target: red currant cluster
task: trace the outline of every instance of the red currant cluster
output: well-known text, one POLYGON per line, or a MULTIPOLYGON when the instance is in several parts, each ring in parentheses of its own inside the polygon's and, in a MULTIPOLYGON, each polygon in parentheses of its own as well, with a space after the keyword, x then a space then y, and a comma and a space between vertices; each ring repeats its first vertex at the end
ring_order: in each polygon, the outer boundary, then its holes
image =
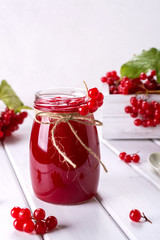
POLYGON ((13 223, 13 225, 16 230, 23 231, 29 233, 33 232, 35 229, 35 233, 38 234, 44 234, 49 231, 54 229, 57 226, 58 222, 56 217, 52 216, 50 216, 45 219, 45 215, 46 215, 45 211, 41 208, 36 209, 33 214, 33 218, 31 215, 31 211, 27 208, 14 207, 11 211, 11 216, 15 219, 13 223))
POLYGON ((13 110, 6 108, 5 111, 1 112, 0 119, 0 140, 4 140, 5 138, 6 137, 11 135, 11 133, 17 130, 18 130, 19 126, 18 125, 23 123, 24 119, 25 118, 26 118, 28 114, 24 111, 25 112, 15 113, 14 110, 13 110))
POLYGON ((131 79, 125 76, 120 80, 120 77, 118 76, 116 71, 108 72, 107 71, 106 77, 102 77, 101 80, 102 82, 106 82, 109 86, 110 94, 125 94, 125 95, 129 94, 133 94, 140 91, 145 93, 148 89, 148 91, 156 90, 160 90, 160 84, 157 83, 156 78, 156 71, 154 70, 152 70, 149 74, 141 73, 139 77, 140 78, 131 79))
POLYGON ((139 222, 141 218, 142 218, 146 219, 144 220, 149 222, 152 223, 145 215, 143 212, 141 216, 141 212, 139 210, 135 209, 133 209, 132 211, 131 209, 129 216, 131 220, 135 222, 139 222))
POLYGON ((124 162, 129 163, 132 161, 136 163, 139 162, 140 158, 138 154, 134 153, 136 154, 127 154, 126 152, 122 152, 119 154, 119 158, 124 161, 124 162))
POLYGON ((88 114, 88 113, 92 113, 96 111, 97 109, 99 109, 97 108, 102 106, 104 97, 102 93, 96 88, 93 88, 88 91, 88 98, 89 98, 87 103, 80 106, 78 110, 79 114, 84 116, 88 114))
POLYGON ((131 117, 135 118, 139 116, 140 118, 135 119, 134 123, 136 127, 137 126, 150 127, 154 127, 160 123, 160 105, 158 102, 154 101, 150 102, 150 103, 146 100, 142 100, 141 98, 137 99, 136 97, 131 97, 130 100, 131 106, 126 106, 124 110, 128 115, 129 113, 131 117))

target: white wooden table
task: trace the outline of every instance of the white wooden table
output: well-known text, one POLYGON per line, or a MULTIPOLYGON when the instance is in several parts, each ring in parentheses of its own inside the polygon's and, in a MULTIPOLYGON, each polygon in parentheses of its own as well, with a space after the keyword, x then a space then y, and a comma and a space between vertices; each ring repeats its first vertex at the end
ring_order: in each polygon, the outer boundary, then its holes
POLYGON ((102 160, 108 168, 107 175, 102 168, 98 192, 97 196, 92 199, 88 202, 83 204, 71 206, 63 206, 46 203, 36 198, 32 190, 29 169, 29 142, 31 127, 33 119, 32 114, 31 113, 17 131, 0 146, 0 225, 0 240, 42 239, 49 240, 53 239, 60 240, 102 240, 100 239, 114 240, 129 239, 160 240, 160 174, 152 169, 148 164, 147 157, 149 153, 160 151, 160 141, 144 140, 115 140, 105 141, 101 139, 101 152, 102 160), (13 206, 28 207, 33 211, 40 206, 45 209, 47 215, 54 215, 57 217, 59 224, 55 230, 42 236, 35 235, 17 231, 12 227, 13 219, 10 215, 10 211, 13 206), (147 222, 141 223, 132 222, 129 218, 129 211, 136 208, 145 213, 153 223, 151 224, 147 222), (120 160, 118 156, 120 151, 125 151, 129 153, 139 152, 141 159, 140 163, 136 164, 135 163, 127 164, 120 160))

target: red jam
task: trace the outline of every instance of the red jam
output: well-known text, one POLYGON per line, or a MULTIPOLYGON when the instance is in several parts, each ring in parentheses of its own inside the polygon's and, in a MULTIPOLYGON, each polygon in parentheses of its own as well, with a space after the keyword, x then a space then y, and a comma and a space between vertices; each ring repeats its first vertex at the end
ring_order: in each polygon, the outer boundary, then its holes
MULTIPOLYGON (((30 145, 30 166, 32 185, 36 196, 42 200, 53 203, 60 204, 72 204, 84 202, 92 197, 96 194, 99 180, 100 164, 93 156, 93 155, 86 150, 77 139, 71 130, 67 122, 61 122, 57 125, 54 136, 57 144, 59 147, 76 166, 76 169, 68 163, 64 159, 54 146, 52 139, 51 132, 54 125, 53 121, 54 121, 53 117, 45 116, 40 116, 36 118, 40 121, 49 123, 51 124, 46 124, 34 121, 31 134, 30 145)), ((36 110, 48 113, 48 112, 55 113, 76 113, 80 104, 85 103, 87 99, 85 95, 82 95, 82 92, 74 91, 70 89, 64 90, 62 89, 63 94, 59 94, 58 91, 42 92, 38 92, 36 95, 35 105, 34 106, 36 110), (70 94, 66 93, 67 90, 70 94)), ((100 157, 99 148, 99 143, 96 126, 87 125, 71 120, 70 123, 83 143, 90 148, 100 157)), ((89 117, 93 118, 93 114, 89 117)))

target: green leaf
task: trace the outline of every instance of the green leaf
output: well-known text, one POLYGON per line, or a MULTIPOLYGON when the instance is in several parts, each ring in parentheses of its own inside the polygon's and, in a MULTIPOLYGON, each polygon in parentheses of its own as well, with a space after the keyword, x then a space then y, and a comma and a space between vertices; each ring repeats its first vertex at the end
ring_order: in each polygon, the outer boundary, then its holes
POLYGON ((21 110, 22 109, 31 109, 30 107, 24 106, 23 102, 20 99, 16 94, 9 84, 8 85, 7 81, 3 80, 0 85, 0 100, 2 100, 7 107, 14 110, 15 112, 16 110, 16 112, 21 110))
POLYGON ((146 73, 150 70, 156 70, 157 77, 157 81, 160 82, 160 50, 159 50, 155 48, 152 48, 147 51, 143 50, 141 54, 140 55, 136 55, 129 61, 122 65, 121 70, 121 77, 126 76, 133 79, 134 78, 138 78, 142 72, 146 73))

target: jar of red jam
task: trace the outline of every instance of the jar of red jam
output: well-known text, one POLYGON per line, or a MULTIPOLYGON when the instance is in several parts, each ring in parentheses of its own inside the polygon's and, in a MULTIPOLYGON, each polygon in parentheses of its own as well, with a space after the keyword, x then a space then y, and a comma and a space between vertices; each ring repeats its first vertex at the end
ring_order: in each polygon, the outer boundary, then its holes
MULTIPOLYGON (((78 112, 79 106, 86 103, 88 99, 84 90, 65 88, 53 89, 55 90, 40 91, 36 93, 35 98, 34 106, 36 114, 31 133, 30 144, 30 168, 32 185, 35 194, 38 198, 47 202, 59 204, 74 204, 83 202, 91 198, 96 194, 99 180, 100 166, 99 161, 80 143, 82 142, 94 152, 100 158, 99 143, 96 126, 89 124, 88 120, 85 119, 80 121, 76 121, 76 117, 80 116, 78 112), (75 118, 73 119, 61 121, 60 119, 63 115, 65 120, 70 115, 75 116, 75 118), (72 165, 64 159, 63 153, 71 161, 72 165), (70 124, 74 130, 76 136, 70 127, 70 124), (55 141, 58 149, 54 146, 55 141), (54 135, 53 134, 53 129, 55 126, 54 135), (80 140, 77 139, 77 135, 80 140)), ((94 119, 93 114, 90 114, 86 117, 92 120, 94 119)))

